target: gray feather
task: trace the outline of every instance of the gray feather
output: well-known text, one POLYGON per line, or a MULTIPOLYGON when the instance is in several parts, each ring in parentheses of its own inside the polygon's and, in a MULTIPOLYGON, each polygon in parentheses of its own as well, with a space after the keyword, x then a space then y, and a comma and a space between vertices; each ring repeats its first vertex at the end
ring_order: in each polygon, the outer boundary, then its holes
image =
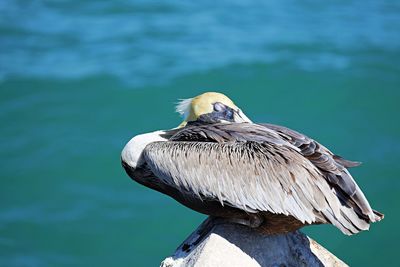
POLYGON ((189 192, 204 200, 217 200, 223 205, 228 205, 249 212, 265 211, 280 214, 290 215, 305 223, 332 223, 347 235, 369 228, 369 221, 375 221, 379 216, 373 213, 365 197, 345 167, 349 164, 315 141, 299 133, 281 126, 243 123, 218 124, 190 125, 178 131, 166 142, 155 142, 148 144, 143 152, 143 157, 151 171, 165 183, 181 191, 189 192))

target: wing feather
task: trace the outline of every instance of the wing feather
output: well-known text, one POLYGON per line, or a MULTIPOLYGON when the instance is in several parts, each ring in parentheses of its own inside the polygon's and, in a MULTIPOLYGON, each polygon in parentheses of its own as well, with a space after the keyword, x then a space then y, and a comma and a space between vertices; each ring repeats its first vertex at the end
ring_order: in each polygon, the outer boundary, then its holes
POLYGON ((338 198, 325 180, 320 178, 320 170, 293 148, 272 143, 242 142, 215 143, 205 142, 187 142, 171 141, 167 142, 155 142, 147 145, 143 153, 143 157, 153 173, 170 186, 196 194, 201 200, 210 199, 217 200, 222 204, 239 208, 248 212, 267 211, 279 214, 291 215, 304 223, 322 222, 330 222, 347 234, 357 232, 359 227, 368 227, 368 224, 355 227, 351 222, 354 216, 354 211, 344 210, 338 198))
POLYGON ((369 218, 369 220, 373 222, 380 219, 373 212, 368 202, 363 193, 354 180, 346 168, 358 166, 360 163, 347 160, 337 155, 335 155, 325 147, 314 140, 298 132, 282 126, 270 124, 261 124, 265 127, 276 132, 284 139, 300 149, 302 155, 313 163, 321 172, 325 178, 336 191, 336 193, 345 206, 351 203, 352 207, 362 216, 369 218))
POLYGON ((250 123, 214 124, 203 124, 194 122, 179 130, 166 142, 157 142, 149 144, 143 152, 144 159, 155 175, 171 186, 195 195, 202 200, 217 200, 223 205, 229 205, 250 212, 265 211, 293 216, 304 223, 328 222, 333 224, 346 234, 351 234, 369 228, 369 222, 380 220, 384 216, 373 211, 364 195, 346 168, 355 166, 359 163, 349 161, 335 155, 322 145, 307 136, 282 126, 267 124, 261 125, 250 123))

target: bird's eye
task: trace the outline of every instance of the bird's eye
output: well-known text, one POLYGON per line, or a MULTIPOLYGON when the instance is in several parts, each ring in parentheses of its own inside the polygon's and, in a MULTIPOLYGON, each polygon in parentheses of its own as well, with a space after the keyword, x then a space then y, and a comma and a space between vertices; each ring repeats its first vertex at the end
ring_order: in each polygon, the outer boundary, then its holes
POLYGON ((214 111, 219 112, 221 112, 225 110, 226 108, 227 107, 223 104, 219 102, 215 102, 217 103, 214 103, 214 111))

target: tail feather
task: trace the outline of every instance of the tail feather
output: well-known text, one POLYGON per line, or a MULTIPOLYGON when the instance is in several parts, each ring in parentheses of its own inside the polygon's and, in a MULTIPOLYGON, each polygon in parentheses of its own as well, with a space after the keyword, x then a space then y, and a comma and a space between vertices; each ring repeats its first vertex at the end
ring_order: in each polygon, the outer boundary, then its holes
POLYGON ((374 222, 377 222, 383 219, 384 219, 384 214, 378 211, 374 210, 373 209, 374 216, 375 214, 375 218, 374 222))
POLYGON ((347 160, 337 155, 333 155, 333 159, 338 163, 342 165, 347 168, 357 167, 357 166, 361 165, 361 162, 347 160))

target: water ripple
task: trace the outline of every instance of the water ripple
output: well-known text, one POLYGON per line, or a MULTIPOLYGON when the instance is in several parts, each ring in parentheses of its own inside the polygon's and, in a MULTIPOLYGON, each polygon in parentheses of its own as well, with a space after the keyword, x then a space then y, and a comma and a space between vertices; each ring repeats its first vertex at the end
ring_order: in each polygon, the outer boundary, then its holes
MULTIPOLYGON (((72 78, 102 74, 112 75, 126 82, 138 85, 159 82, 197 71, 203 71, 232 64, 255 62, 270 63, 288 61, 303 70, 312 71, 316 69, 347 69, 358 63, 361 51, 372 48, 394 51, 400 47, 400 36, 397 31, 400 26, 400 5, 391 1, 350 1, 345 4, 289 1, 248 2, 232 1, 202 1, 198 3, 177 1, 113 1, 109 2, 93 1, 88 2, 74 1, 22 1, 4 0, 0 6, 1 17, 0 22, 1 39, 0 76, 4 79, 10 76, 72 78)), ((361 55, 361 61, 367 59, 361 55)))

